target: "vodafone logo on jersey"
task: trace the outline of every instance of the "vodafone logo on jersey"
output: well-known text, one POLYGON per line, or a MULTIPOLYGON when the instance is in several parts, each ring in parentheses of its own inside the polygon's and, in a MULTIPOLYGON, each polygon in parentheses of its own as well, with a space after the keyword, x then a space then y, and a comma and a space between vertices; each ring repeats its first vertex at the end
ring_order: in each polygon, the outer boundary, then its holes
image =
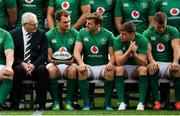
POLYGON ((34 1, 32 0, 25 0, 26 3, 32 3, 34 1))
POLYGON ((178 15, 180 12, 178 8, 173 8, 170 10, 170 14, 174 16, 178 15))
POLYGON ((67 48, 66 47, 62 47, 58 50, 62 52, 64 51, 67 51, 67 48))
POLYGON ((133 10, 135 11, 132 11, 131 16, 135 19, 139 18, 140 15, 138 11, 137 10, 133 10))
POLYGON ((61 4, 62 9, 68 9, 70 6, 69 2, 66 2, 66 1, 61 4))
POLYGON ((97 46, 93 46, 91 47, 91 51, 93 54, 97 54, 99 51, 98 47, 97 46))
POLYGON ((102 7, 98 7, 96 11, 97 12, 100 14, 103 14, 105 11, 106 10, 102 7))
POLYGON ((164 44, 160 43, 157 45, 157 51, 162 52, 166 49, 165 48, 164 44))

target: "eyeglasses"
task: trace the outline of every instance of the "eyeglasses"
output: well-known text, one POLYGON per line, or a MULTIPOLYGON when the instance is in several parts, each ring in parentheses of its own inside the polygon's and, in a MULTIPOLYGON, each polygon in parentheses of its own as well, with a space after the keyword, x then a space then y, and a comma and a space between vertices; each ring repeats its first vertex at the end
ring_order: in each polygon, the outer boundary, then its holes
POLYGON ((39 25, 36 23, 32 23, 34 24, 30 23, 26 23, 29 25, 33 27, 37 27, 39 25))

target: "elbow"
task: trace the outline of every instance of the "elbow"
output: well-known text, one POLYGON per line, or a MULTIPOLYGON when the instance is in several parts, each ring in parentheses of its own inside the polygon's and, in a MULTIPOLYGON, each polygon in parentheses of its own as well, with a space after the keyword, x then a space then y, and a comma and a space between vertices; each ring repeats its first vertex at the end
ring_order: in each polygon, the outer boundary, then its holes
POLYGON ((139 66, 146 66, 147 65, 147 61, 144 61, 137 63, 139 66))
POLYGON ((117 61, 115 62, 117 66, 123 66, 125 64, 122 62, 117 61))

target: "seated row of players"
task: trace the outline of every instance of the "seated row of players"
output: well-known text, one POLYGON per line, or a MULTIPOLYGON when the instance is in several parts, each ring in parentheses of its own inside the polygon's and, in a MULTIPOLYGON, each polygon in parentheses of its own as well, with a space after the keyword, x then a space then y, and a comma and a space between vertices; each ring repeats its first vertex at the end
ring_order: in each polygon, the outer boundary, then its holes
MULTIPOLYGON (((90 103, 88 97, 88 89, 89 91, 88 80, 89 78, 98 79, 104 79, 104 84, 105 98, 104 105, 106 110, 112 110, 111 103, 111 97, 113 89, 113 85, 115 81, 115 89, 116 89, 120 104, 118 110, 126 110, 126 105, 124 99, 124 79, 128 74, 128 78, 139 78, 139 103, 137 106, 137 110, 144 110, 144 106, 146 91, 147 91, 148 81, 147 75, 150 74, 150 84, 152 88, 154 97, 154 109, 159 110, 160 108, 158 89, 158 78, 157 74, 161 72, 163 78, 165 76, 173 76, 176 96, 177 103, 176 104, 176 109, 179 109, 178 90, 178 83, 180 80, 179 78, 174 78, 179 76, 180 67, 178 63, 180 57, 179 48, 179 33, 175 27, 166 26, 167 21, 167 17, 164 13, 158 12, 160 13, 156 13, 153 26, 144 32, 144 36, 135 32, 136 30, 134 24, 130 22, 125 23, 121 28, 121 34, 115 39, 112 33, 101 27, 102 17, 97 13, 92 13, 87 17, 86 28, 80 30, 78 35, 74 29, 69 29, 70 25, 70 17, 68 13, 63 15, 62 12, 61 19, 58 25, 59 29, 64 26, 65 33, 60 29, 61 36, 57 35, 57 27, 47 33, 47 37, 49 41, 49 54, 51 54, 57 50, 64 51, 68 51, 73 54, 75 61, 78 64, 71 63, 71 65, 56 65, 54 61, 47 65, 47 68, 51 77, 56 78, 60 74, 64 73, 67 78, 67 97, 65 102, 65 106, 67 110, 73 110, 72 103, 73 94, 76 82, 78 80, 80 91, 81 96, 84 102, 83 110, 90 110, 90 103), (173 61, 172 65, 168 64, 164 69, 157 67, 162 65, 155 63, 155 61, 168 62, 173 61), (151 43, 151 38, 159 39, 162 40, 155 43, 157 44, 151 43), (172 52, 171 50, 174 50, 174 57, 168 58, 172 52), (155 55, 153 60, 151 52, 155 55), (151 49, 151 45, 156 49, 151 49), (111 57, 108 60, 108 54, 111 57), (156 54, 158 54, 158 58, 156 58, 156 54), (149 60, 150 64, 147 66, 149 60), (165 73, 169 71, 168 75, 165 73), (64 23, 64 25, 60 23, 60 22, 64 23), (149 40, 149 46, 147 45, 149 40), (74 46, 74 52, 72 51, 74 46), (176 60, 171 60, 174 58, 176 60), (166 67, 170 65, 169 68, 166 67), (165 41, 162 39, 166 39, 165 41), (160 70, 164 70, 163 72, 160 70)), ((57 98, 54 103, 57 104, 58 102, 57 98)), ((49 55, 49 61, 51 61, 51 56, 49 55)), ((58 19, 59 16, 55 18, 58 19)), ((55 107, 52 108, 56 109, 55 107)))
MULTIPOLYGON (((105 110, 113 110, 111 106, 111 98, 114 84, 120 104, 118 110, 126 110, 126 105, 124 99, 124 81, 125 77, 132 78, 137 78, 139 81, 139 102, 137 106, 137 110, 144 110, 145 97, 148 84, 148 76, 150 79, 150 83, 152 88, 152 92, 154 96, 154 109, 159 110, 160 106, 158 90, 158 73, 163 77, 168 76, 173 78, 176 102, 176 109, 180 110, 180 90, 178 86, 180 83, 180 67, 179 63, 180 55, 180 46, 179 33, 176 28, 166 25, 167 21, 167 15, 161 12, 156 13, 154 20, 153 26, 146 30, 142 35, 136 32, 135 26, 131 21, 124 23, 121 27, 121 34, 115 38, 111 32, 101 27, 102 17, 99 13, 92 13, 87 16, 86 28, 82 29, 78 32, 74 29, 69 27, 71 22, 70 15, 66 10, 60 10, 56 15, 57 26, 46 33, 41 30, 37 29, 37 19, 35 15, 31 13, 25 13, 22 17, 22 28, 11 31, 11 34, 13 38, 15 47, 15 59, 13 67, 14 71, 14 81, 11 95, 12 105, 13 107, 17 107, 21 96, 22 84, 22 80, 33 77, 33 80, 37 81, 38 85, 36 93, 36 103, 39 104, 39 109, 45 108, 45 97, 47 89, 48 74, 49 72, 50 86, 50 91, 53 101, 53 110, 59 110, 58 88, 57 77, 66 77, 67 81, 67 91, 65 103, 65 108, 68 110, 73 110, 72 101, 77 81, 78 81, 81 96, 84 102, 83 109, 81 110, 90 110, 90 104, 88 94, 89 87, 88 80, 89 78, 96 79, 102 79, 104 83, 105 98, 104 102, 105 110), (64 64, 60 64, 52 58, 52 54, 57 51, 73 53, 73 59, 68 61, 64 64), (29 47, 28 42, 31 38, 30 56, 26 58, 26 55, 30 50, 25 51, 29 47), (47 55, 49 64, 45 65, 47 55), (22 42, 26 40, 26 44, 22 42), (33 34, 30 37, 29 33, 33 34), (48 50, 46 50, 47 46, 48 43, 48 50), (30 61, 25 61, 30 58, 30 61)), ((6 52, 6 51, 11 50, 10 54, 12 58, 13 54, 12 50, 14 49, 10 35, 5 31, 1 30, 3 36, 0 39, 3 47, 0 52, 4 54, 4 48, 7 60, 3 59, 0 74, 2 81, 0 91, 4 91, 7 85, 12 85, 12 78, 6 78, 13 76, 12 66, 13 58, 11 60, 6 52), (7 39, 2 39, 5 37, 10 37, 7 39), (5 83, 8 79, 9 84, 5 83)), ((0 93, 0 106, 5 107, 4 105, 5 99, 12 87, 9 87, 8 91, 0 93)))

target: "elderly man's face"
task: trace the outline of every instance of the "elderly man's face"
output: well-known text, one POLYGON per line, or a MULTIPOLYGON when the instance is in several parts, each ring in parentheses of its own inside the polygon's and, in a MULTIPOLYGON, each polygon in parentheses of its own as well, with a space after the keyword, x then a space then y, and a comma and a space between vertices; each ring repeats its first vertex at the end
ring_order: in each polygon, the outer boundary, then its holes
POLYGON ((25 23, 24 25, 24 29, 25 28, 27 32, 33 33, 36 32, 37 28, 37 22, 34 20, 30 20, 30 22, 29 23, 25 23))

